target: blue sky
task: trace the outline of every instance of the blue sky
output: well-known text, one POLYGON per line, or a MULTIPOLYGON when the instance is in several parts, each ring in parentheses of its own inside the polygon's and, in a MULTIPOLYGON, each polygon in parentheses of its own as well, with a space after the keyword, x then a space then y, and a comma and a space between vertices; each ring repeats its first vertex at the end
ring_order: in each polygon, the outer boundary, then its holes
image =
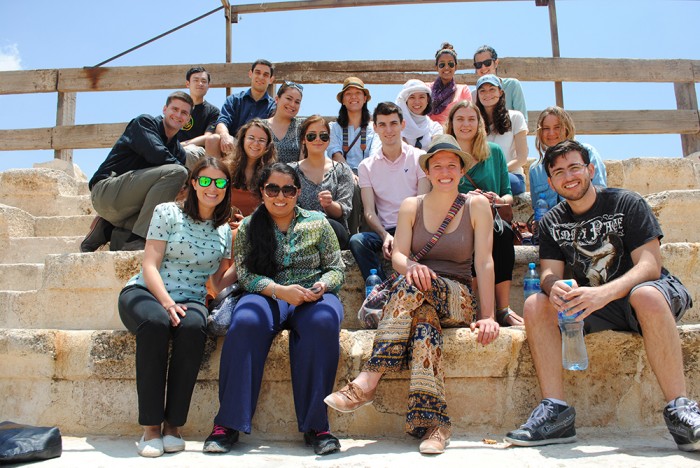
MULTIPOLYGON (((453 43, 463 64, 470 63, 474 49, 483 44, 492 45, 502 57, 551 57, 550 36, 547 7, 536 7, 532 0, 333 9, 244 15, 233 27, 233 62, 251 62, 260 56, 274 61, 431 59, 442 41, 453 43)), ((68 2, 0 0, 0 70, 88 67, 221 5, 218 0, 194 1, 174 0, 123 0, 119 2, 72 1, 68 2)), ((696 30, 700 12, 700 1, 561 0, 557 1, 561 56, 574 57, 700 59, 696 30)), ((225 58, 225 31, 222 11, 109 64, 115 66, 183 64, 183 76, 190 64, 223 62, 225 58)), ((595 83, 587 84, 566 83, 563 90, 567 109, 672 109, 676 107, 672 84, 595 83)), ((77 100, 77 124, 125 122, 141 113, 160 114, 167 90, 102 93, 79 93, 77 100)), ((647 156, 682 156, 678 135, 580 136, 581 140, 595 145, 605 160, 647 156)), ((47 127, 55 124, 56 94, 0 95, 0 129, 47 127)), ((336 115, 338 107, 335 97, 340 85, 307 85, 299 115, 336 115)), ((27 151, 19 152, 0 152, 0 170, 16 167, 31 167, 31 163, 51 160, 53 151, 27 151)), ((528 108, 536 111, 554 103, 554 88, 552 83, 523 82, 528 108)), ((75 161, 89 177, 110 150, 75 150, 75 161)), ((383 100, 394 100, 400 87, 373 85, 371 106, 383 100)), ((224 101, 224 89, 211 89, 206 99, 219 107, 224 101)), ((536 155, 533 138, 529 137, 531 158, 536 155)))

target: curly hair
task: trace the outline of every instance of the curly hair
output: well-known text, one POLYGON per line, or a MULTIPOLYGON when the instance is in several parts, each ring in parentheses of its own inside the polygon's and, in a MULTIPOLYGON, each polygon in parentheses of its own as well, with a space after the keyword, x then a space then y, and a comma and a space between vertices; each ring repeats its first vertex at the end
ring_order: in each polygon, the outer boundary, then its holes
POLYGON ((464 108, 472 109, 476 112, 478 126, 477 131, 472 144, 472 149, 470 153, 477 162, 484 161, 490 157, 490 150, 487 139, 487 134, 483 117, 477 106, 472 101, 463 100, 454 104, 450 110, 445 131, 446 133, 451 135, 456 138, 453 121, 457 111, 464 108))
POLYGON ((570 115, 563 109, 557 106, 550 106, 541 112, 538 118, 535 143, 535 146, 539 154, 539 162, 542 162, 545 152, 548 148, 546 144, 542 141, 542 127, 544 119, 549 115, 553 115, 558 118, 563 130, 562 140, 575 139, 575 125, 570 115))
POLYGON ((263 167, 271 164, 277 162, 277 151, 273 143, 272 132, 267 124, 262 120, 258 118, 254 118, 240 128, 237 134, 237 139, 234 154, 229 163, 232 177, 232 187, 239 189, 246 189, 254 191, 256 179, 263 167), (260 128, 264 131, 268 140, 265 152, 257 162, 254 168, 254 173, 251 180, 247 180, 245 174, 248 158, 244 148, 245 139, 247 131, 254 126, 260 128))

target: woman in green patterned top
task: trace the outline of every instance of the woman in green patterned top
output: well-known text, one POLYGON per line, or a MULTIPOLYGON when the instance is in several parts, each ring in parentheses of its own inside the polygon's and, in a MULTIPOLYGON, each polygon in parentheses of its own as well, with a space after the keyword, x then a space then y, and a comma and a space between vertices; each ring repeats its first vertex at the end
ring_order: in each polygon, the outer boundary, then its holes
POLYGON ((204 452, 228 452, 237 440, 240 432, 250 433, 267 355, 274 337, 282 330, 289 329, 289 346, 293 393, 299 431, 304 433, 304 441, 320 455, 336 452, 340 447, 339 440, 330 433, 324 396, 332 391, 339 357, 339 335, 344 309, 336 295, 344 280, 344 268, 337 239, 333 230, 323 214, 298 208, 297 201, 301 184, 297 173, 285 163, 276 163, 263 169, 258 186, 264 202, 251 215, 243 220, 235 241, 234 250, 239 282, 246 291, 236 306, 222 350, 219 377, 220 409, 214 421, 214 428, 204 445, 204 452))

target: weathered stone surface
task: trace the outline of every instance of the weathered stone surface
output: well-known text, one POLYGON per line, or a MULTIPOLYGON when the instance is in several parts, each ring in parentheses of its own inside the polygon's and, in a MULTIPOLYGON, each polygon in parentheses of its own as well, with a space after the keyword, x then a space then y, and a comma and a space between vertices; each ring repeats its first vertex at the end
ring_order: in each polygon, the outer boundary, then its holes
POLYGON ((647 195, 645 198, 659 222, 664 233, 664 243, 681 242, 700 242, 700 231, 695 223, 700 219, 700 190, 671 190, 647 195))
POLYGON ((35 290, 41 287, 42 277, 44 266, 43 264, 28 263, 24 264, 0 264, 0 291, 8 290, 17 291, 35 290))
POLYGON ((635 191, 643 195, 670 190, 683 190, 700 189, 700 164, 688 158, 657 158, 645 157, 643 158, 632 158, 624 160, 609 160, 605 161, 609 187, 617 187, 635 191))
POLYGON ((38 168, 40 169, 13 169, 0 173, 0 203, 20 208, 36 216, 62 216, 76 214, 89 214, 94 213, 90 201, 86 183, 77 181, 61 170, 38 168))
POLYGON ((86 184, 88 182, 88 178, 76 164, 60 159, 53 159, 50 161, 33 164, 33 168, 42 169, 50 169, 63 171, 77 182, 82 182, 86 184))
MULTIPOLYGON (((138 431, 137 425, 133 335, 119 331, 0 330, 0 392, 6 396, 0 403, 0 413, 6 418, 60 426, 65 434, 115 434, 138 431)), ((496 342, 486 347, 476 345, 474 336, 466 329, 450 329, 445 332, 445 362, 447 398, 455 432, 459 434, 481 428, 491 431, 508 430, 523 422, 540 397, 523 329, 504 330, 496 342)), ((586 372, 565 372, 566 399, 576 405, 578 427, 601 426, 619 428, 635 428, 661 425, 663 398, 646 359, 641 337, 628 333, 604 332, 586 337, 590 363, 586 372)), ((269 354, 253 430, 274 438, 296 437, 296 425, 289 372, 288 339, 286 331, 275 340, 269 354)), ((385 376, 380 384, 374 404, 351 414, 330 413, 332 427, 338 432, 350 436, 399 436, 403 433, 408 387, 408 371, 385 376)), ((195 390, 187 431, 205 436, 218 407, 217 382, 219 354, 222 342, 219 338, 216 352, 211 352, 212 342, 195 390)), ((336 388, 357 374, 371 350, 373 331, 345 332, 341 333, 341 362, 338 369, 336 388)), ((680 327, 689 395, 697 395, 700 390, 700 325, 680 327)))
POLYGON ((700 323, 700 243, 668 243, 661 246, 662 259, 664 267, 681 280, 689 292, 693 301, 693 307, 687 311, 681 320, 681 324, 687 324, 700 323))
POLYGON ((82 236, 69 236, 65 237, 14 237, 10 238, 6 248, 0 260, 4 263, 42 263, 46 257, 55 254, 62 254, 79 251, 80 245, 84 237, 82 236))
POLYGON ((39 217, 35 218, 35 235, 39 237, 68 236, 84 236, 88 233, 90 224, 95 216, 89 215, 75 215, 73 216, 61 216, 39 217))

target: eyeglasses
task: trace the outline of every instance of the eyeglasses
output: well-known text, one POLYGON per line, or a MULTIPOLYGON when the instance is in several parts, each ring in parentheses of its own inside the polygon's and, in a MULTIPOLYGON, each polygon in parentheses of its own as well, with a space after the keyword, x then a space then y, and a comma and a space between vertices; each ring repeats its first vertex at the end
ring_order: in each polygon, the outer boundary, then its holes
POLYGON ((290 87, 298 89, 298 90, 303 92, 303 88, 304 89, 302 85, 292 81, 284 81, 284 85, 288 87, 290 87))
POLYGON ((310 132, 312 133, 307 133, 305 136, 306 141, 311 142, 315 141, 317 137, 323 142, 328 142, 330 138, 330 134, 326 132, 322 132, 318 134, 314 132, 310 132))
POLYGON ((250 135, 246 136, 246 140, 251 144, 256 143, 262 146, 266 146, 268 144, 268 140, 264 138, 262 138, 256 139, 254 136, 250 135))
POLYGON ((551 172, 550 175, 551 179, 559 179, 563 177, 567 174, 569 174, 573 176, 577 176, 583 174, 589 164, 583 164, 577 163, 571 165, 567 168, 563 169, 559 169, 551 172))
POLYGON ((229 180, 222 178, 211 179, 213 178, 205 176, 200 176, 197 178, 198 184, 202 187, 209 187, 213 181, 216 188, 220 189, 224 189, 227 187, 229 180))
POLYGON ((479 62, 474 62, 474 65, 475 69, 480 69, 484 66, 489 67, 494 63, 494 59, 489 59, 479 62))
POLYGON ((456 63, 452 61, 448 61, 450 62, 442 62, 438 63, 438 67, 439 69, 443 69, 446 65, 447 66, 450 68, 455 68, 456 63))
POLYGON ((298 189, 296 186, 290 185, 286 185, 282 187, 276 184, 266 184, 264 187, 264 191, 265 195, 271 198, 277 197, 281 191, 284 197, 289 198, 293 198, 297 195, 298 189))

